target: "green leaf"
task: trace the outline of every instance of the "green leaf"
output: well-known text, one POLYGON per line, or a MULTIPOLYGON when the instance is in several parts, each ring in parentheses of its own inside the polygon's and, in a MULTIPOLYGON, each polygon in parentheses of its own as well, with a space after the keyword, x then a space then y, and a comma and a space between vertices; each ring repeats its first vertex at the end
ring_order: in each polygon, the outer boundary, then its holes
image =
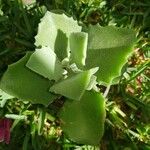
POLYGON ((6 114, 5 117, 10 119, 19 120, 26 120, 27 118, 28 117, 24 115, 10 114, 6 114))
POLYGON ((30 132, 28 131, 26 131, 26 133, 23 143, 22 150, 28 150, 30 145, 29 146, 30 136, 30 132))
POLYGON ((71 53, 71 61, 72 63, 76 63, 79 66, 84 66, 85 64, 86 55, 87 47, 88 38, 88 34, 83 32, 79 32, 75 33, 72 33, 69 38, 69 42, 71 53))
POLYGON ((15 98, 14 97, 6 93, 2 90, 0 88, 0 107, 2 107, 3 108, 5 104, 7 101, 7 100, 11 99, 15 98))
POLYGON ((90 82, 91 78, 91 77, 97 70, 97 68, 93 68, 93 69, 79 73, 67 78, 67 79, 61 81, 53 85, 50 89, 50 91, 55 93, 60 94, 67 97, 68 98, 76 100, 80 100, 80 99, 84 93, 90 82))
POLYGON ((112 26, 105 27, 101 27, 97 25, 98 26, 90 26, 88 32, 89 39, 88 40, 88 46, 86 64, 86 68, 89 69, 95 67, 99 67, 99 71, 96 73, 98 82, 100 83, 102 82, 107 84, 111 83, 113 78, 119 76, 122 67, 126 61, 128 56, 132 53, 133 46, 136 40, 135 34, 132 30, 128 29, 112 27, 112 26))
POLYGON ((87 90, 90 90, 98 86, 96 86, 97 84, 97 80, 96 82, 97 78, 94 74, 93 76, 92 74, 91 79, 87 88, 87 90))
POLYGON ((102 136, 104 131, 105 111, 105 101, 101 94, 94 91, 86 91, 80 101, 75 101, 67 100, 64 105, 64 106, 60 112, 60 114, 59 116, 62 122, 61 126, 63 130, 68 136, 70 139, 76 142, 81 144, 94 145, 98 145, 102 136))
POLYGON ((38 135, 42 135, 42 133, 44 126, 46 115, 46 114, 45 110, 44 110, 40 108, 39 107, 38 112, 39 114, 37 127, 38 129, 38 135))
POLYGON ((60 61, 58 60, 55 53, 50 49, 52 48, 47 47, 43 47, 40 49, 38 49, 32 54, 27 63, 26 66, 33 71, 34 71, 39 74, 50 80, 55 79, 53 80, 57 80, 56 81, 60 79, 63 75, 62 76, 63 71, 60 61))
POLYGON ((7 70, 4 74, 0 83, 0 88, 5 92, 19 99, 33 102, 34 103, 38 103, 42 104, 47 105, 53 101, 56 97, 56 96, 49 92, 49 87, 53 84, 47 79, 46 79, 32 71, 25 66, 27 62, 31 55, 31 53, 27 53, 22 59, 15 63, 9 66, 7 70))
POLYGON ((77 22, 70 17, 70 18, 64 14, 57 14, 47 11, 47 12, 43 18, 42 18, 38 28, 38 33, 35 38, 36 42, 35 43, 36 46, 48 46, 53 50, 55 50, 55 52, 58 58, 61 60, 68 56, 69 48, 68 43, 68 39, 69 35, 73 32, 80 32, 82 27, 78 26, 77 22))

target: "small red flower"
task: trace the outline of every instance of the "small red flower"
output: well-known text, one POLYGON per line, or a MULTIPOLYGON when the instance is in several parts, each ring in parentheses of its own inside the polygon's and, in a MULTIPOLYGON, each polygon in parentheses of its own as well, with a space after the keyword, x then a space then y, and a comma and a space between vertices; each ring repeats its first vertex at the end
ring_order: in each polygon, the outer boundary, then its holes
POLYGON ((5 119, 0 119, 0 142, 6 142, 4 143, 9 144, 10 140, 10 134, 11 120, 9 119, 3 118, 5 119))

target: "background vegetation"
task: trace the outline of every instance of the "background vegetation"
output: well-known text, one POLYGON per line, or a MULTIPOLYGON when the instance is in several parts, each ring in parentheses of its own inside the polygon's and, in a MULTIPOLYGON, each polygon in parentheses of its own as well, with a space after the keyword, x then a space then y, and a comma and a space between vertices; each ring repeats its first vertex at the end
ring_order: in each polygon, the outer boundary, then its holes
MULTIPOLYGON (((59 127, 59 120, 56 115, 56 113, 63 104, 62 99, 52 103, 47 109, 41 105, 33 105, 29 102, 25 102, 15 99, 8 100, 3 108, 0 108, 0 116, 1 118, 8 114, 15 114, 15 116, 10 116, 13 120, 11 131, 11 140, 9 145, 2 143, 0 145, 0 150, 57 150, 62 149, 66 150, 75 149, 93 150, 97 149, 106 150, 118 150, 122 149, 127 150, 150 150, 150 0, 144 0, 94 0, 40 0, 34 1, 24 0, 22 3, 21 0, 0 0, 0 76, 2 76, 8 65, 18 60, 28 51, 34 50, 34 37, 37 32, 37 27, 41 17, 43 16, 46 10, 51 10, 58 9, 64 11, 78 20, 80 24, 87 26, 90 24, 99 24, 103 26, 112 25, 122 27, 131 28, 136 31, 138 40, 134 50, 133 54, 123 68, 119 83, 110 87, 106 104, 107 116, 105 124, 105 133, 100 143, 101 147, 94 147, 86 145, 79 145, 68 140, 59 127)), ((103 93, 106 88, 101 86, 100 89, 103 93)))

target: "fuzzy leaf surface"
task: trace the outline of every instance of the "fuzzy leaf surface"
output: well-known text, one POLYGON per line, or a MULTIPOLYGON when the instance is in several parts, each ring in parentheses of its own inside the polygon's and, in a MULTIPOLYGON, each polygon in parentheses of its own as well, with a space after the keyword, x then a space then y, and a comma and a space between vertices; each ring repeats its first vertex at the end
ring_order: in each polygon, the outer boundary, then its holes
POLYGON ((68 56, 69 47, 68 44, 68 39, 69 35, 73 32, 80 32, 82 27, 78 26, 77 21, 73 20, 73 18, 71 17, 69 17, 64 14, 57 14, 47 11, 44 17, 42 18, 38 28, 38 33, 35 38, 36 42, 35 43, 36 46, 48 46, 56 53, 57 57, 61 60, 68 56))
POLYGON ((128 29, 112 27, 112 26, 105 27, 101 27, 97 25, 98 26, 90 26, 88 30, 88 37, 89 35, 88 42, 88 46, 86 64, 86 68, 89 69, 95 67, 99 67, 99 71, 96 73, 98 82, 100 83, 102 82, 106 84, 110 84, 111 83, 113 78, 114 78, 120 75, 121 69, 127 60, 127 58, 132 52, 134 44, 136 40, 135 34, 132 30, 128 29))
POLYGON ((60 62, 57 58, 55 53, 50 49, 52 48, 47 47, 43 47, 40 49, 38 49, 32 54, 27 63, 26 66, 33 71, 34 71, 39 74, 50 80, 59 80, 62 76, 63 70, 60 62))
POLYGON ((31 70, 25 66, 27 62, 31 55, 31 53, 27 53, 24 57, 17 62, 9 66, 7 70, 4 74, 0 83, 0 88, 5 92, 21 100, 24 100, 29 101, 33 103, 37 103, 47 105, 51 102, 56 98, 56 96, 49 92, 49 88, 52 84, 49 80, 44 78, 31 70))
POLYGON ((2 107, 3 108, 8 99, 9 100, 14 98, 14 97, 4 92, 4 91, 0 89, 0 107, 2 107))
POLYGON ((101 94, 94 91, 86 91, 80 101, 76 101, 66 100, 66 101, 63 108, 61 109, 60 114, 59 116, 62 122, 61 126, 63 130, 68 136, 70 139, 76 142, 81 144, 94 145, 98 145, 103 134, 104 130, 105 110, 105 101, 101 94))
POLYGON ((72 76, 53 85, 50 89, 50 91, 55 93, 58 94, 62 95, 68 98, 76 100, 80 100, 80 99, 84 93, 90 82, 91 78, 91 77, 97 70, 97 68, 93 68, 93 69, 86 71, 84 71, 80 73, 73 75, 72 76))
POLYGON ((76 33, 72 33, 69 38, 70 47, 71 53, 71 61, 72 63, 76 63, 79 67, 82 66, 86 65, 85 64, 86 54, 87 50, 88 34, 84 32, 78 32, 76 33))

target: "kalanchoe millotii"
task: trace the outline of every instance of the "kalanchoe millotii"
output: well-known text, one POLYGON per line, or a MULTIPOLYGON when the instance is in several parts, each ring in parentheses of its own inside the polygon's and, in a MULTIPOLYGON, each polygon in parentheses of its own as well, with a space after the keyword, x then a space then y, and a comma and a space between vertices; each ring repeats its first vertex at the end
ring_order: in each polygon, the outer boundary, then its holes
POLYGON ((21 59, 17 62, 9 66, 7 70, 4 74, 0 82, 0 88, 5 92, 19 99, 29 101, 46 105, 46 106, 61 96, 66 100, 58 115, 61 121, 61 126, 63 130, 68 136, 72 140, 78 143, 92 145, 98 145, 101 138, 104 132, 104 123, 106 114, 105 109, 105 99, 102 93, 98 89, 97 85, 104 85, 109 86, 113 83, 113 79, 119 76, 121 72, 121 69, 126 62, 127 58, 132 52, 133 47, 136 40, 134 32, 130 29, 118 28, 112 26, 102 27, 98 25, 94 26, 90 26, 85 29, 78 25, 77 21, 63 14, 58 14, 47 12, 43 18, 42 18, 38 28, 38 32, 35 38, 35 42, 36 48, 35 52, 29 52, 21 59))

